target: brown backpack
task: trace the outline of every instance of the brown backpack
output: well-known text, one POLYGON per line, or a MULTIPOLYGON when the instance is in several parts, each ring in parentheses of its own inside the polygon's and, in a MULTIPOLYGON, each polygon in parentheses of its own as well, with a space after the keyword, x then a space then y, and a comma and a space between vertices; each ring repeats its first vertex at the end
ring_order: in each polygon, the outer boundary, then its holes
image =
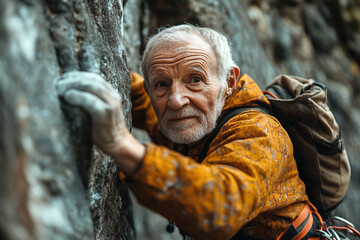
POLYGON ((271 104, 273 113, 264 107, 242 107, 230 109, 219 121, 215 129, 205 145, 199 157, 200 162, 205 158, 210 144, 222 127, 229 119, 238 114, 248 110, 258 110, 262 112, 276 116, 288 133, 294 145, 294 152, 300 176, 306 186, 306 191, 310 200, 324 217, 326 219, 328 214, 343 200, 347 191, 350 179, 350 166, 341 136, 339 127, 334 117, 327 104, 327 94, 325 85, 318 83, 311 79, 306 79, 293 76, 282 75, 275 78, 273 82, 268 86, 264 92, 271 104))
POLYGON ((335 208, 344 198, 347 191, 350 180, 350 166, 345 148, 341 136, 339 127, 334 117, 327 104, 327 93, 325 85, 318 83, 311 79, 306 79, 294 76, 280 75, 269 85, 264 93, 271 96, 268 99, 276 116, 288 133, 293 143, 297 156, 295 156, 297 163, 300 176, 305 183, 307 193, 311 202, 316 206, 321 214, 335 208))

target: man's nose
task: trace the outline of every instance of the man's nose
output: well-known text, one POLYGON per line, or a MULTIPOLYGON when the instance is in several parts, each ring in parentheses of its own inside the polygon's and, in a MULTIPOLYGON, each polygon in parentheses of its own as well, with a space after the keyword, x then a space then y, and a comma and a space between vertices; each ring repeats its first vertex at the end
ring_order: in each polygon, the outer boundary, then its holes
POLYGON ((173 85, 171 89, 171 90, 167 104, 167 106, 175 110, 177 110, 190 103, 190 101, 187 95, 187 93, 183 86, 182 87, 179 83, 178 85, 173 85))

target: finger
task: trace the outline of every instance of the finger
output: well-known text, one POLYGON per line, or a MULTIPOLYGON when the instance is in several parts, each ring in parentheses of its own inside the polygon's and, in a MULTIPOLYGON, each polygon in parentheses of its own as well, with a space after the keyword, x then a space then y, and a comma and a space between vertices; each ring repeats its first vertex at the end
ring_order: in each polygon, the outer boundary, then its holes
POLYGON ((102 84, 107 87, 106 81, 98 74, 94 73, 77 71, 70 71, 72 72, 67 72, 63 74, 63 75, 59 77, 58 82, 62 82, 62 81, 71 79, 80 81, 83 80, 90 80, 93 82, 97 82, 100 84, 102 84))
POLYGON ((57 88, 58 92, 60 95, 64 95, 68 90, 72 89, 76 89, 89 92, 94 94, 97 92, 101 91, 105 91, 104 84, 104 83, 96 81, 93 79, 89 79, 82 77, 72 77, 70 78, 65 78, 57 82, 57 88))
POLYGON ((106 102, 110 102, 114 100, 118 100, 118 93, 107 84, 103 79, 91 78, 84 78, 84 76, 73 76, 69 78, 66 78, 63 80, 58 81, 57 86, 57 90, 60 96, 64 96, 65 93, 71 89, 75 89, 88 92, 100 98, 104 101, 106 102))
POLYGON ((69 104, 83 108, 86 111, 91 115, 93 119, 100 117, 107 105, 107 104, 103 102, 103 100, 92 94, 87 92, 81 91, 74 89, 69 89, 63 96, 66 102, 70 103, 69 104))
POLYGON ((69 71, 71 72, 67 72, 61 75, 59 79, 60 81, 66 79, 73 79, 71 78, 82 80, 82 79, 85 80, 87 79, 92 81, 102 83, 105 88, 113 90, 112 86, 102 78, 99 74, 90 72, 78 71, 69 71))
POLYGON ((60 79, 65 78, 79 77, 90 78, 102 78, 99 74, 90 72, 80 71, 71 71, 63 73, 60 77, 60 79))

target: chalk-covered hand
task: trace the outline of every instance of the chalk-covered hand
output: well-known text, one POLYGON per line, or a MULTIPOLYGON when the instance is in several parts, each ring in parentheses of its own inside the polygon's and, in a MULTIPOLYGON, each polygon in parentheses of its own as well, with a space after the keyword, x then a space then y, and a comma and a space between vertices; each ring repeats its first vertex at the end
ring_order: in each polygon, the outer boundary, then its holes
POLYGON ((140 151, 136 146, 144 150, 144 146, 137 142, 129 132, 126 127, 123 118, 123 114, 121 106, 121 97, 100 75, 88 72, 73 71, 63 74, 57 82, 57 88, 58 94, 64 98, 66 102, 72 105, 81 107, 89 113, 92 119, 92 135, 93 143, 99 147, 104 153, 108 154, 114 158, 118 164, 126 173, 131 174, 134 169, 127 169, 129 164, 137 168, 138 158, 142 159, 143 155, 139 156, 135 153, 140 151), (137 159, 130 159, 135 156, 137 159))
POLYGON ((57 88, 58 92, 69 104, 81 107, 87 111, 91 116, 93 122, 92 136, 94 144, 98 146, 103 151, 107 153, 111 152, 113 145, 118 143, 127 130, 123 121, 121 105, 121 98, 118 93, 114 91, 110 85, 99 75, 94 73, 73 71, 63 74, 60 78, 57 84, 57 88))

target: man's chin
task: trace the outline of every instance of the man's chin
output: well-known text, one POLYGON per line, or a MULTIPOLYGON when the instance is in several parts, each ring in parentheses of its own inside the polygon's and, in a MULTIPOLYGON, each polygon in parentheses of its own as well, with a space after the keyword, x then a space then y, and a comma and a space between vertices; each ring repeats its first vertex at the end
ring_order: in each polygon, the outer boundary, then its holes
POLYGON ((195 141, 192 139, 191 139, 184 137, 180 138, 176 137, 176 138, 169 139, 173 142, 177 144, 183 144, 187 145, 192 144, 198 141, 195 140, 195 141))
POLYGON ((198 132, 191 132, 191 131, 188 133, 174 132, 170 133, 168 132, 164 134, 173 142, 179 144, 191 144, 197 142, 203 138, 206 135, 198 132))

